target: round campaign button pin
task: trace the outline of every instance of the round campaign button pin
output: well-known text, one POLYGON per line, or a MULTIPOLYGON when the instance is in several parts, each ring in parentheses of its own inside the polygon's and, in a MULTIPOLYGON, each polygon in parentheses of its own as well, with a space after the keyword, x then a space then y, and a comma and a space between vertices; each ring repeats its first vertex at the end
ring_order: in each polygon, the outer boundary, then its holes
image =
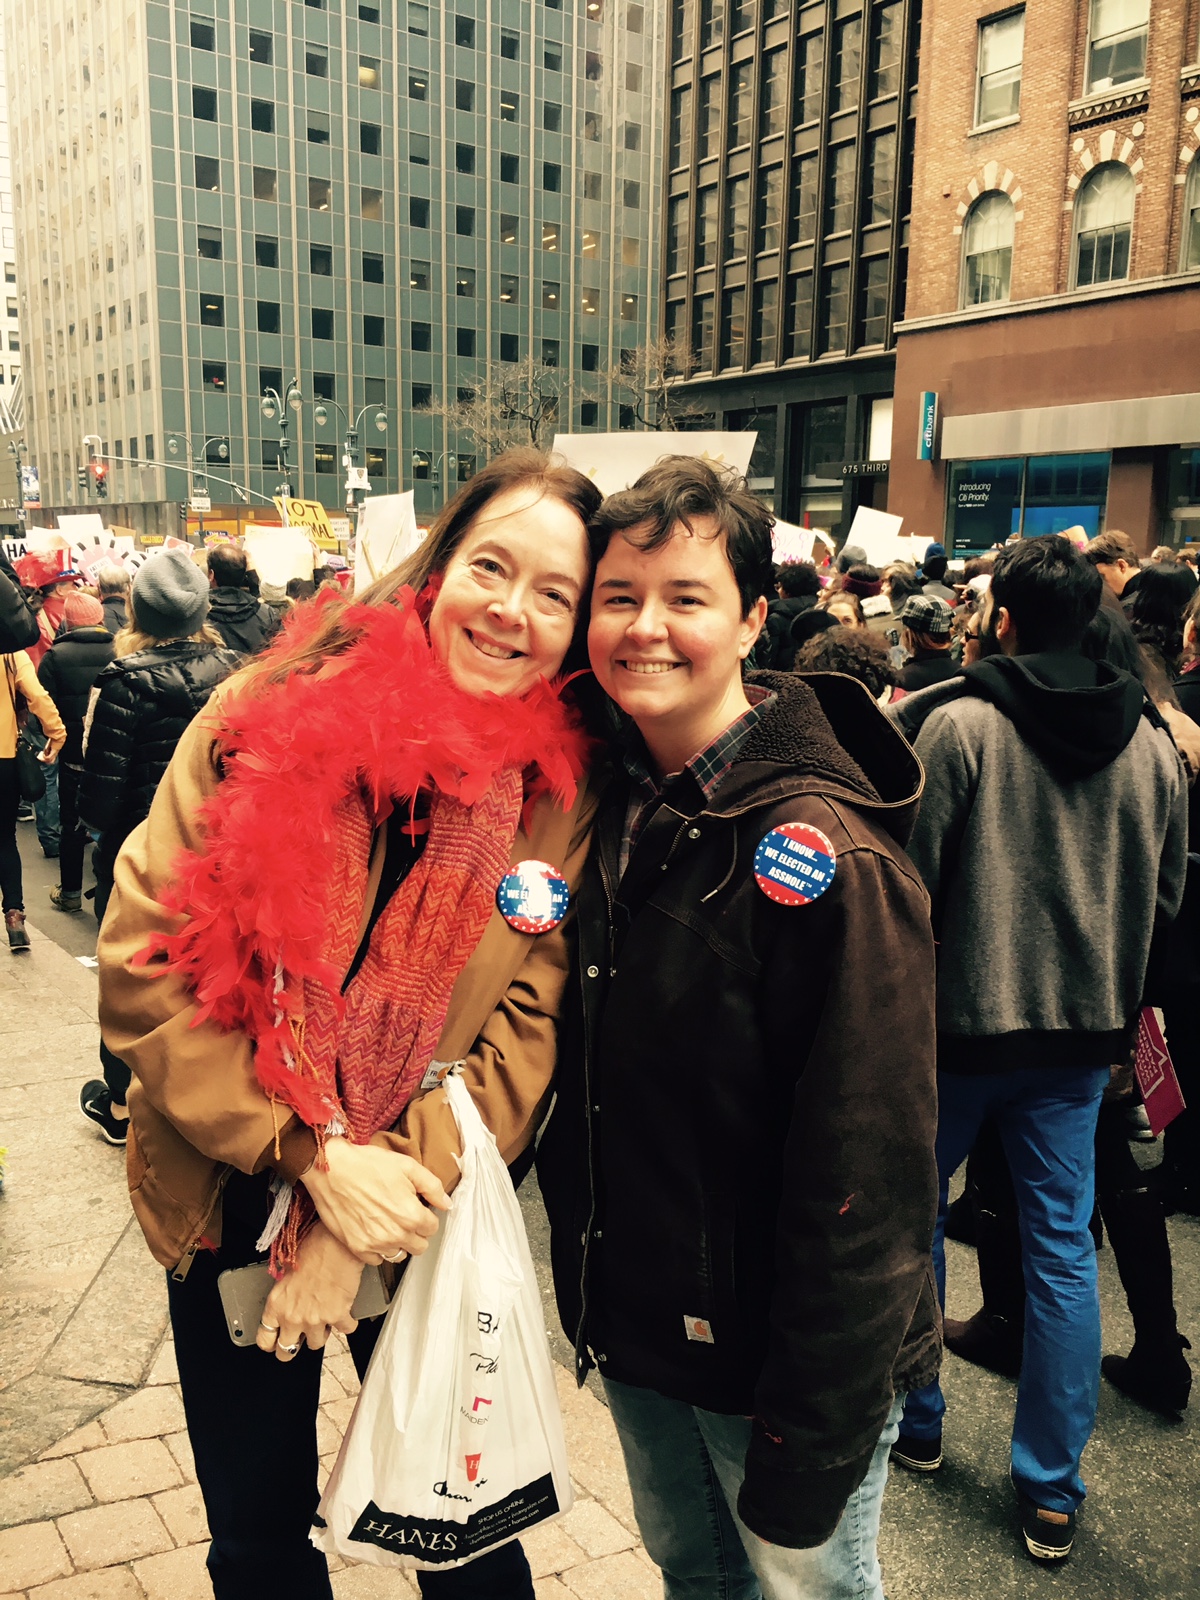
POLYGON ((537 934, 552 930, 560 924, 568 910, 569 894, 567 882, 552 865, 538 860, 526 860, 515 865, 501 880, 497 890, 496 901, 499 911, 509 926, 522 933, 537 934))
POLYGON ((824 893, 832 882, 836 871, 836 856, 831 842, 820 830, 808 824, 788 823, 768 832, 760 842, 755 853, 754 870, 758 886, 773 901, 786 906, 805 906, 824 893))

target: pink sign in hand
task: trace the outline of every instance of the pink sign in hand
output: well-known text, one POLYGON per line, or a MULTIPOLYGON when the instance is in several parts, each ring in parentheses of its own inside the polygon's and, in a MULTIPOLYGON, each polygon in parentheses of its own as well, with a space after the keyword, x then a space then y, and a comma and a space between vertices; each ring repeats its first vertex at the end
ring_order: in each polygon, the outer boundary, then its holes
POLYGON ((1134 1064, 1135 1070, 1152 1133, 1157 1137, 1185 1108, 1185 1103, 1166 1042, 1153 1009, 1146 1006, 1141 1012, 1134 1064))

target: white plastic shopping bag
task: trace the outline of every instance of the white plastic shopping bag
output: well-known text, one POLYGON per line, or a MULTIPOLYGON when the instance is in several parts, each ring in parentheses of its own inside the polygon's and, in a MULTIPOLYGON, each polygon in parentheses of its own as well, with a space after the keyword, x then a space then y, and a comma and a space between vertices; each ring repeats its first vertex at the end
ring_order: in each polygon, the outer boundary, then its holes
POLYGON ((315 1518, 311 1541, 325 1552, 383 1565, 434 1569, 459 1565, 570 1509, 572 1497, 563 1427, 548 1350, 539 1292, 518 1203, 503 1160, 461 1077, 450 1073, 443 1083, 463 1140, 462 1179, 426 1253, 410 1262, 386 1319, 339 1455, 315 1518))

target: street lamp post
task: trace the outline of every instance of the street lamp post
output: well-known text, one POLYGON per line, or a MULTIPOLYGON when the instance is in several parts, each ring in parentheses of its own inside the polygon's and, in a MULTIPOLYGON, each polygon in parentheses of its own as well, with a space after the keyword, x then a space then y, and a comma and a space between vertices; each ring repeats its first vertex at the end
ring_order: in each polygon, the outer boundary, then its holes
MULTIPOLYGON (((212 436, 205 439, 198 455, 192 448, 190 441, 187 437, 172 433, 166 438, 166 448, 169 455, 177 457, 182 446, 185 455, 189 480, 189 502, 193 501, 200 495, 208 497, 208 476, 204 468, 209 459, 208 453, 210 446, 217 445, 216 453, 220 462, 228 461, 230 454, 229 436, 212 436), (201 472, 196 474, 197 461, 201 464, 201 472)), ((203 522, 204 510, 197 511, 200 537, 202 542, 204 533, 203 522)))
POLYGON ((356 531, 358 504, 356 497, 357 486, 351 476, 351 469, 358 467, 359 432, 364 418, 369 411, 374 411, 373 423, 378 432, 385 434, 388 428, 388 418, 385 408, 368 405, 363 406, 352 423, 347 412, 337 402, 330 399, 318 402, 314 411, 314 420, 317 427, 323 427, 328 420, 328 407, 332 406, 339 414, 345 426, 343 445, 342 465, 346 472, 345 491, 345 506, 351 525, 352 533, 356 531))
POLYGON ((14 459, 17 485, 17 515, 20 532, 19 536, 23 541, 26 529, 26 514, 24 500, 23 462, 22 458, 28 454, 28 447, 24 439, 17 441, 9 441, 8 448, 14 459))
POLYGON ((427 464, 429 469, 429 480, 436 490, 440 482, 440 466, 444 462, 448 473, 455 471, 458 456, 456 452, 443 452, 436 454, 417 449, 412 452, 412 465, 415 478, 418 467, 423 464, 427 464))
POLYGON ((280 440, 277 458, 277 465, 283 477, 279 492, 286 498, 291 498, 290 473, 288 458, 289 445, 287 408, 299 414, 303 403, 303 396, 297 380, 293 378, 289 383, 285 396, 281 398, 277 391, 270 387, 264 388, 261 406, 262 416, 268 421, 279 417, 280 440))

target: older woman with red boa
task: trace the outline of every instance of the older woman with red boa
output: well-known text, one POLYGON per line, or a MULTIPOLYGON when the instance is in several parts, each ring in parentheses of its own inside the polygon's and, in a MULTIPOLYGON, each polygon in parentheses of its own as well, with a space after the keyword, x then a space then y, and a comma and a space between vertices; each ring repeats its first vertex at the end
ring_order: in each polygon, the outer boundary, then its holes
MULTIPOLYGON (((184 1405, 212 1537, 208 1568, 218 1600, 328 1600, 326 1560, 307 1541, 317 1497, 316 1418, 323 1346, 331 1328, 346 1332, 361 1374, 379 1329, 350 1315, 363 1267, 424 1251, 457 1176, 455 1123, 436 1078, 457 1061, 509 1166, 523 1164, 551 1091, 555 1016, 567 969, 566 926, 501 916, 496 890, 516 868, 557 870, 572 889, 586 851, 592 808, 584 780, 589 740, 566 680, 584 632, 592 566, 586 527, 600 497, 586 478, 527 449, 492 461, 446 506, 417 555, 351 605, 331 596, 299 610, 267 654, 223 685, 183 737, 146 820, 125 843, 100 941, 101 1023, 107 1045, 132 1068, 128 1173, 134 1207, 155 1257, 165 1266, 184 1405), (218 1294, 218 1275, 269 1255, 275 1280, 250 1351, 231 1344, 218 1294)), ((461 1569, 418 1575, 422 1594, 533 1599, 528 1563, 514 1542, 461 1569)))

